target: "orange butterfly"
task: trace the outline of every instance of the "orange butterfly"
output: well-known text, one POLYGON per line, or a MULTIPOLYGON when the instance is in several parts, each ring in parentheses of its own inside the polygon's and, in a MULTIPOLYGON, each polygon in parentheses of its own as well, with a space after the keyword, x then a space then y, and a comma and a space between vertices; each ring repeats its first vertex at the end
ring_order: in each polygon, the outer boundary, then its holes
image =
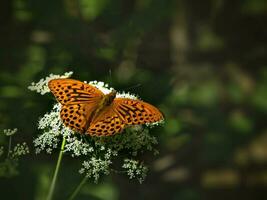
POLYGON ((63 122, 66 126, 71 128, 71 129, 81 133, 87 133, 93 136, 107 136, 122 132, 126 125, 131 125, 151 123, 163 120, 163 115, 157 108, 145 102, 128 98, 116 98, 117 92, 114 90, 107 94, 106 95, 97 88, 89 84, 84 83, 80 81, 71 79, 54 79, 49 81, 48 85, 58 102, 62 104, 60 115, 63 122))

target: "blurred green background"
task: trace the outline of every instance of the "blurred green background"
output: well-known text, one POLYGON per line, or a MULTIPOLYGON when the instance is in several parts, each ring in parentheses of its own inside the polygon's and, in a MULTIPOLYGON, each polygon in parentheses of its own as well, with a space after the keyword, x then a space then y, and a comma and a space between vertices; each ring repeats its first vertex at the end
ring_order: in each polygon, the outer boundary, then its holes
MULTIPOLYGON (((150 170, 146 181, 141 185, 136 181, 129 181, 126 176, 114 174, 101 180, 98 184, 88 183, 76 199, 123 200, 149 199, 156 200, 166 199, 175 200, 206 200, 267 199, 267 28, 267 4, 265 0, 186 0, 57 0, 6 0, 0 2, 0 129, 17 127, 19 131, 15 141, 27 141, 31 146, 32 153, 19 164, 20 174, 16 177, 0 179, 1 199, 42 199, 47 192, 55 165, 57 154, 49 155, 44 154, 34 155, 32 141, 38 134, 37 124, 39 117, 49 110, 54 101, 51 95, 42 96, 28 90, 27 86, 51 73, 60 74, 69 71, 74 71, 73 78, 81 80, 94 80, 105 81, 118 90, 125 90, 137 94, 143 99, 159 107, 167 117, 165 127, 152 129, 151 133, 158 137, 160 154, 154 157, 146 155, 150 170)), ((78 184, 82 177, 77 172, 81 163, 65 156, 59 177, 59 182, 56 193, 56 199, 65 199, 67 194, 78 184)))

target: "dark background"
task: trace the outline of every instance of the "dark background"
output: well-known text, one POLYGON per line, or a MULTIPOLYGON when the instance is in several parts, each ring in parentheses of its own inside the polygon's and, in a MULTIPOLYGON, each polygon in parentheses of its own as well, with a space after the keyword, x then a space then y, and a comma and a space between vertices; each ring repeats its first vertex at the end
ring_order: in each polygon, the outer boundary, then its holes
MULTIPOLYGON (((152 129, 151 133, 156 135, 159 140, 160 155, 153 157, 148 154, 146 159, 150 168, 146 181, 141 184, 122 175, 114 174, 101 180, 98 184, 88 183, 82 190, 76 199, 123 200, 149 199, 156 200, 166 199, 175 200, 206 200, 267 199, 267 54, 267 5, 265 0, 176 0, 58 0, 7 0, 0 3, 0 129, 17 127, 19 131, 15 141, 26 141, 30 144, 32 153, 20 162, 18 176, 0 179, 0 199, 43 199, 47 192, 55 165, 57 154, 47 155, 43 153, 35 156, 32 141, 38 135, 37 124, 39 117, 49 110, 54 101, 51 95, 42 96, 28 90, 27 86, 51 73, 60 74, 69 71, 74 71, 73 78, 81 80, 97 80, 107 82, 119 91, 124 90, 137 94, 143 99, 159 107, 167 117, 165 127, 152 129)), ((66 156, 63 161, 56 193, 56 199, 65 199, 82 178, 77 172, 81 162, 66 156)))

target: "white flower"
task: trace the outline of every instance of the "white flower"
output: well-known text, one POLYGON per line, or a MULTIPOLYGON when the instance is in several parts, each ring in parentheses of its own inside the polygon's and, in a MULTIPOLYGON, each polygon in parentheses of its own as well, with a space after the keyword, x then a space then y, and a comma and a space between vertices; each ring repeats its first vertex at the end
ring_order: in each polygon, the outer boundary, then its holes
POLYGON ((90 145, 81 139, 79 139, 75 137, 67 137, 66 142, 67 140, 67 145, 66 143, 64 152, 70 152, 72 157, 83 155, 88 155, 88 154, 93 152, 94 150, 90 145))
POLYGON ((29 149, 28 145, 24 142, 25 143, 20 143, 16 144, 14 148, 12 148, 14 149, 10 151, 10 155, 12 155, 10 157, 14 159, 18 159, 17 158, 27 154, 29 154, 29 149))
POLYGON ((92 157, 88 160, 83 162, 82 165, 83 166, 79 171, 79 173, 84 174, 89 178, 93 178, 95 183, 97 183, 101 173, 102 174, 108 175, 110 172, 110 167, 109 169, 111 162, 112 164, 111 160, 107 159, 108 160, 94 157, 92 157))
POLYGON ((141 128, 138 126, 134 126, 126 129, 124 133, 112 136, 113 137, 106 137, 94 138, 96 142, 99 146, 104 145, 109 148, 118 152, 124 150, 122 149, 127 149, 128 152, 134 156, 136 156, 138 152, 142 152, 140 151, 147 149, 145 150, 153 151, 156 155, 157 151, 157 150, 152 147, 156 144, 157 144, 157 140, 155 136, 151 136, 147 128, 141 128))
POLYGON ((33 142, 36 149, 36 153, 38 154, 39 153, 43 150, 46 150, 48 154, 52 152, 52 149, 54 149, 58 147, 58 143, 60 140, 54 131, 50 130, 47 131, 45 131, 35 139, 34 140, 33 142))
POLYGON ((46 93, 50 92, 50 89, 48 87, 48 82, 53 79, 62 78, 66 78, 70 77, 73 73, 72 71, 68 72, 64 73, 66 74, 59 76, 61 75, 57 75, 51 74, 47 77, 45 79, 41 79, 38 83, 32 82, 30 86, 28 86, 28 89, 32 91, 36 91, 36 92, 41 94, 42 95, 46 94, 46 93))
POLYGON ((10 136, 15 134, 18 130, 19 129, 16 128, 12 129, 4 129, 3 132, 6 136, 10 136))
POLYGON ((165 122, 165 120, 163 119, 161 120, 156 122, 150 123, 146 123, 145 125, 150 128, 152 128, 156 126, 162 126, 165 122))
POLYGON ((125 92, 118 92, 116 95, 117 98, 127 98, 135 100, 140 99, 140 98, 135 95, 128 92, 127 93, 125 92))
MULTIPOLYGON (((96 81, 90 81, 89 84, 90 84, 102 91, 105 94, 107 94, 113 91, 115 89, 108 86, 110 85, 103 83, 105 82, 98 81, 94 80, 96 81)), ((139 99, 136 95, 132 94, 131 95, 128 91, 127 93, 125 92, 117 92, 116 97, 119 98, 124 98, 135 99, 139 99)), ((86 81, 85 83, 87 83, 86 81)))
POLYGON ((123 168, 127 170, 127 175, 128 175, 130 179, 137 178, 140 183, 142 183, 144 180, 146 176, 148 169, 148 168, 138 161, 130 159, 125 159, 123 164, 122 167, 123 168))
POLYGON ((4 147, 2 146, 0 146, 0 158, 4 153, 4 147))
POLYGON ((24 142, 22 143, 18 143, 12 148, 13 145, 12 144, 11 136, 15 134, 17 131, 16 127, 15 129, 7 129, 3 130, 3 133, 7 136, 9 137, 9 142, 8 149, 6 149, 2 146, 0 146, 0 157, 2 157, 5 151, 6 153, 7 151, 6 157, 3 159, 1 159, 0 166, 0 177, 9 177, 17 175, 19 173, 18 170, 17 170, 20 158, 27 154, 29 154, 29 149, 28 145, 24 142))
POLYGON ((90 81, 89 84, 92 85, 100 90, 105 94, 107 94, 114 90, 114 89, 109 87, 108 84, 103 83, 105 82, 98 81, 94 80, 96 81, 90 81))

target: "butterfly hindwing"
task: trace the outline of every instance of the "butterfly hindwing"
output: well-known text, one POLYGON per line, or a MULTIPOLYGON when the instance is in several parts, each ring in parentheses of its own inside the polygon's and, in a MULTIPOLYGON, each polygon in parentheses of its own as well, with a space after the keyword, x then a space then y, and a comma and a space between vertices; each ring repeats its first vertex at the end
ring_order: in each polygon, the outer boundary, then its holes
POLYGON ((98 89, 95 87, 77 80, 69 79, 54 79, 50 81, 49 80, 48 86, 58 101, 63 105, 77 104, 84 103, 89 103, 98 101, 102 98, 104 94, 98 89))
POLYGON ((113 104, 114 109, 118 116, 123 119, 125 124, 133 125, 137 124, 141 124, 152 123, 157 122, 163 119, 163 116, 161 112, 155 107, 150 104, 147 103, 140 100, 137 100, 125 98, 115 98, 113 104))
POLYGON ((96 116, 93 119, 88 130, 87 131, 90 135, 95 136, 108 136, 123 132, 123 130, 125 125, 123 121, 114 111, 112 107, 113 106, 108 106, 103 110, 96 116))
POLYGON ((65 126, 66 126, 77 132, 83 133, 86 131, 88 114, 86 111, 87 110, 86 105, 87 104, 76 104, 74 105, 63 105, 61 109, 60 114, 62 120, 65 126))
POLYGON ((91 124, 87 132, 91 135, 94 136, 110 136, 119 133, 123 131, 125 125, 121 119, 116 115, 113 115, 113 116, 105 118, 102 120, 91 124))

